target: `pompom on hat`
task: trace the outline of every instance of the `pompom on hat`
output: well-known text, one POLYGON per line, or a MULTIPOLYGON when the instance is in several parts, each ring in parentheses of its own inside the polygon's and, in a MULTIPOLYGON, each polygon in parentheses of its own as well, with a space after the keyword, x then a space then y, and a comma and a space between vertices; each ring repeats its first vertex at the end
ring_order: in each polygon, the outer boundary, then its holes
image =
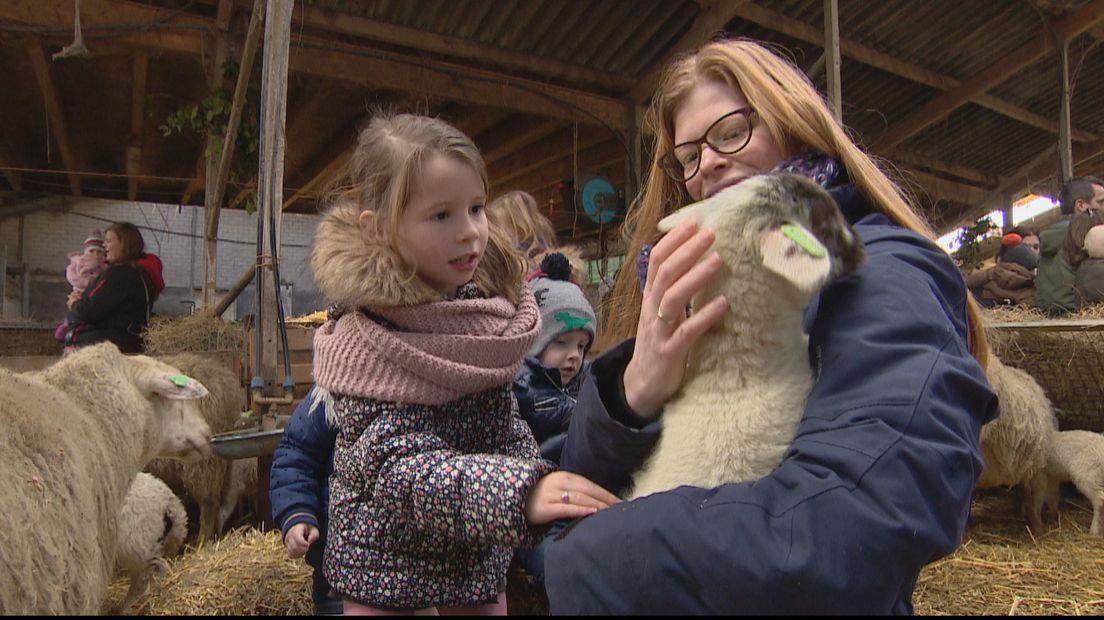
POLYGON ((1005 247, 1009 248, 1019 246, 1023 239, 1022 236, 1016 233, 1008 233, 1003 236, 1001 240, 1001 244, 1005 247))
POLYGON ((542 321, 542 328, 540 336, 528 352, 527 356, 539 356, 550 343, 561 334, 577 330, 583 330, 589 333, 591 345, 596 337, 597 320, 593 309, 579 286, 570 281, 571 267, 567 257, 561 253, 553 252, 544 257, 539 270, 534 272, 529 276, 530 284, 540 310, 542 321))
POLYGON ((100 229, 94 229, 84 241, 83 244, 83 249, 86 250, 91 247, 95 247, 100 249, 104 249, 104 235, 100 229))

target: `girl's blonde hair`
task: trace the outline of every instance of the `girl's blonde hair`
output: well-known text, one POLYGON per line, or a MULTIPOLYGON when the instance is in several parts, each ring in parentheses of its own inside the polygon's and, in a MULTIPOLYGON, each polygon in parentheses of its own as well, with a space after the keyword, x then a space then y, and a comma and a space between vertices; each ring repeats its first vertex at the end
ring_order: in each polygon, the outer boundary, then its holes
MULTIPOLYGON (((353 202, 374 213, 375 231, 397 255, 401 255, 396 243, 400 221, 409 203, 417 177, 424 164, 434 155, 442 155, 469 165, 478 173, 486 193, 488 181, 485 163, 473 141, 460 130, 441 120, 421 115, 381 113, 375 115, 359 133, 356 146, 348 165, 344 185, 335 190, 331 202, 335 204, 353 202)), ((489 225, 487 247, 472 280, 488 296, 504 296, 516 303, 524 286, 525 262, 508 235, 497 226, 489 225)), ((417 277, 414 265, 409 265, 408 279, 417 277)))
MULTIPOLYGON (((628 260, 635 261, 644 244, 658 240, 656 226, 663 217, 691 201, 684 184, 669 178, 660 167, 661 158, 673 147, 674 116, 694 86, 708 80, 722 82, 742 92, 785 158, 806 149, 813 149, 839 161, 857 188, 872 205, 899 225, 934 240, 934 234, 927 222, 914 210, 906 196, 873 159, 856 146, 830 112, 823 98, 798 68, 755 41, 742 39, 709 42, 695 52, 679 59, 669 68, 654 98, 646 120, 656 138, 655 153, 639 205, 630 210, 622 229, 628 251, 628 260)), ((635 334, 642 298, 634 263, 630 262, 629 267, 621 269, 612 295, 607 297, 603 348, 635 334)), ((970 350, 984 368, 988 360, 988 348, 979 307, 967 294, 970 350)))
POLYGON ((492 222, 512 235, 516 246, 530 257, 536 256, 548 248, 558 246, 554 229, 550 220, 540 212, 535 197, 519 189, 505 193, 487 204, 487 213, 492 222))

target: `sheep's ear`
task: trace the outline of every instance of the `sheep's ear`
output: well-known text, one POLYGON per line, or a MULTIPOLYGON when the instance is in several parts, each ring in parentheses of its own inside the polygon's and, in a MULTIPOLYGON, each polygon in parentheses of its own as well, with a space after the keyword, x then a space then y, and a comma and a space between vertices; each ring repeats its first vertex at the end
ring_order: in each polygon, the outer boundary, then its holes
POLYGON ((139 380, 139 386, 143 391, 157 394, 166 398, 177 400, 196 399, 206 396, 209 392, 204 385, 195 379, 179 372, 174 373, 151 369, 141 373, 139 380))
POLYGON ((760 238, 760 249, 764 266, 790 282, 801 291, 811 295, 827 282, 831 273, 831 260, 827 249, 815 236, 802 226, 789 222, 773 227, 762 234, 760 238))
POLYGON ((662 219, 657 226, 659 232, 665 234, 669 232, 688 219, 696 219, 700 225, 703 221, 703 216, 705 212, 704 201, 685 206, 662 219))

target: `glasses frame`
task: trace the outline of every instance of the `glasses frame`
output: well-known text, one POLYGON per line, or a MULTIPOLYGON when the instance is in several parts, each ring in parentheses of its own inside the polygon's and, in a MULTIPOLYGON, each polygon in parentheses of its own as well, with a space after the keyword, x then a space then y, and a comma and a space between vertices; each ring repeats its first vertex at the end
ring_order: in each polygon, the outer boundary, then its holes
POLYGON ((703 152, 702 144, 708 144, 711 149, 719 154, 730 155, 740 152, 750 144, 753 132, 753 125, 751 117, 756 111, 751 106, 746 106, 727 113, 716 119, 698 139, 677 144, 672 147, 667 152, 660 160, 661 167, 670 178, 681 183, 686 183, 695 177, 700 170, 701 161, 703 152), (744 142, 736 148, 731 150, 722 150, 709 141, 707 137, 720 122, 734 115, 740 115, 744 117, 748 126, 747 136, 744 142), (675 156, 675 151, 679 148, 687 145, 695 145, 698 153, 697 164, 692 173, 687 176, 684 167, 675 156))

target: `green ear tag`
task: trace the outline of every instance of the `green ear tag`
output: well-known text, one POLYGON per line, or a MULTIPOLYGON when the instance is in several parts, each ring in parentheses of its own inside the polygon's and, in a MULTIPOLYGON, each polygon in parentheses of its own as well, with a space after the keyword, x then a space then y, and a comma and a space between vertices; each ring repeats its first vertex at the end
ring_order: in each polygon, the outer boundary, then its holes
POLYGON ((176 374, 170 377, 170 379, 176 386, 180 387, 184 387, 188 383, 189 377, 183 374, 176 374))
POLYGON ((819 258, 826 255, 826 249, 822 244, 803 229, 797 226, 790 224, 785 224, 781 226, 782 232, 810 255, 819 258))

